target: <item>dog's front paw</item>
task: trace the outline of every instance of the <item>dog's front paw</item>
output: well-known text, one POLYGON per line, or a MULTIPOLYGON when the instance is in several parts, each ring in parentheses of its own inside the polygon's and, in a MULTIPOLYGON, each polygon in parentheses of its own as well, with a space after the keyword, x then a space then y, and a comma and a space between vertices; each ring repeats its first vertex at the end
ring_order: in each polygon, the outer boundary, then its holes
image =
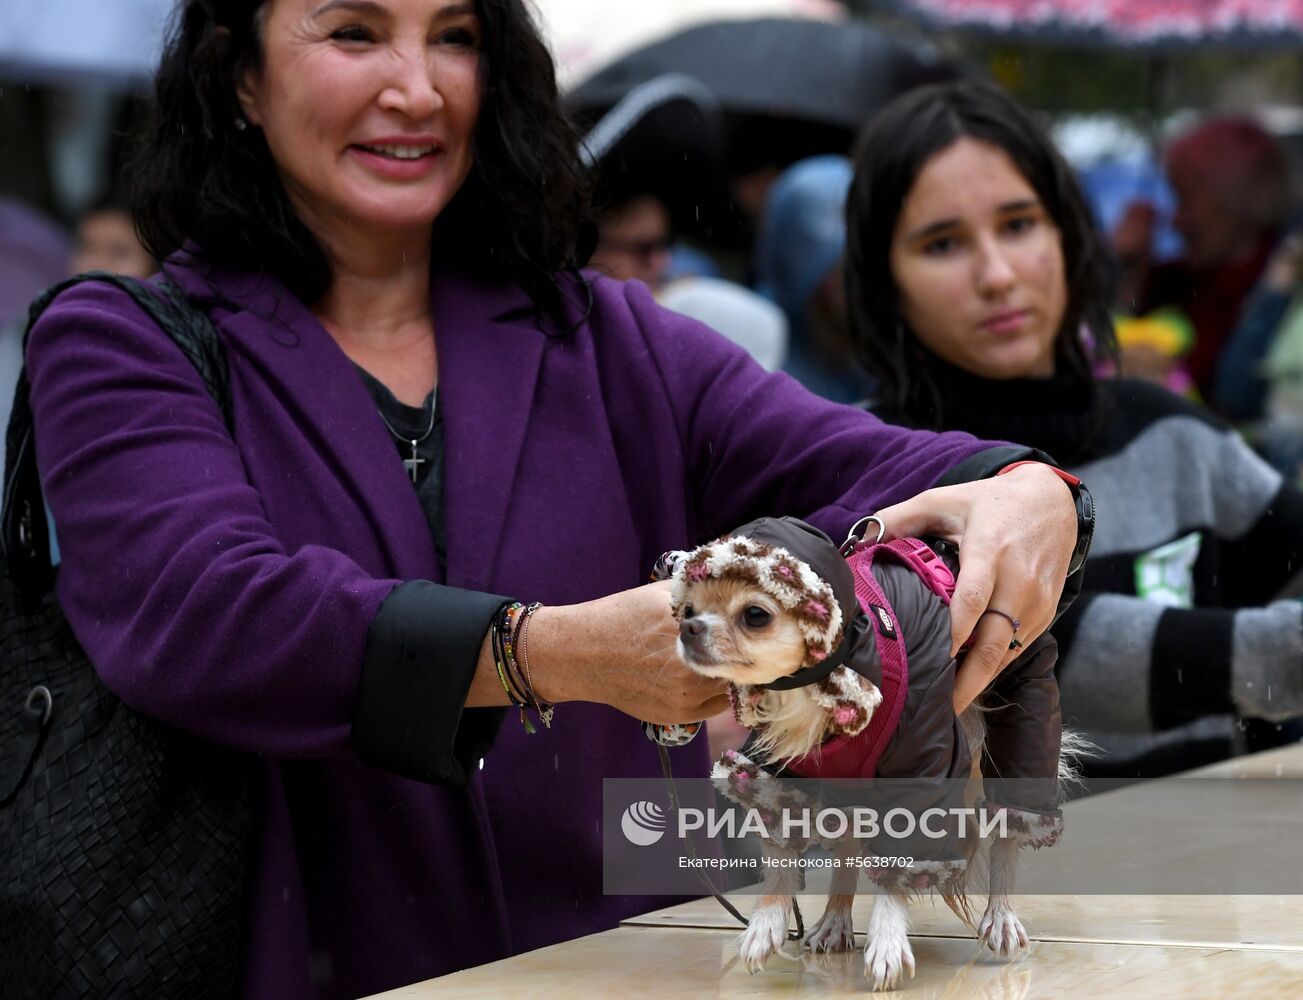
POLYGON ((851 912, 849 908, 833 907, 831 904, 818 921, 809 931, 803 943, 803 948, 813 952, 839 952, 852 950, 854 946, 854 936, 851 912))
POLYGON ((894 990, 899 984, 905 971, 911 979, 915 974, 915 962, 911 947, 905 932, 892 930, 869 938, 864 955, 864 970, 866 978, 870 980, 873 991, 894 990))
POLYGON ((979 939, 999 957, 1005 959, 1012 959, 1029 947, 1029 942, 1025 931, 1015 912, 1007 904, 988 907, 979 926, 979 939))
POLYGON ((753 974, 762 970, 770 957, 781 949, 786 938, 788 926, 786 910, 777 904, 758 908, 752 915, 741 940, 740 955, 749 972, 753 974))

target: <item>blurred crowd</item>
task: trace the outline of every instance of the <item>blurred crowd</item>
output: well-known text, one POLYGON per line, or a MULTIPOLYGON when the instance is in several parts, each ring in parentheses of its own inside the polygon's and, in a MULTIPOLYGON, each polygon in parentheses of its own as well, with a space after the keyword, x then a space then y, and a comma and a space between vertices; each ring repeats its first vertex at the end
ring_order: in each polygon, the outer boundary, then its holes
MULTIPOLYGON (((632 82, 617 94, 576 88, 569 102, 593 183, 594 216, 589 267, 618 280, 643 282, 662 305, 700 320, 741 345, 767 370, 783 370, 818 395, 918 423, 867 357, 847 300, 848 199, 870 114, 856 121, 815 121, 771 109, 739 109, 692 75, 669 73, 632 82)), ((1066 147, 1102 247, 1111 330, 1101 336, 1109 350, 1089 350, 1102 334, 1084 321, 1075 332, 1097 379, 1137 379, 1160 386, 1232 427, 1288 484, 1303 482, 1303 233, 1299 226, 1299 168, 1286 145, 1252 114, 1207 113, 1149 132, 1124 156, 1074 157, 1066 147)), ((144 277, 158 267, 137 238, 122 176, 74 218, 57 221, 14 197, 0 197, 0 418, 6 418, 19 370, 27 303, 43 288, 71 274, 97 269, 144 277)), ((1174 556, 1158 545, 1160 572, 1186 572, 1186 582, 1147 591, 1138 584, 1127 594, 1168 606, 1195 607, 1212 599, 1195 594, 1197 551, 1174 556)), ((918 85, 972 74, 939 64, 880 85, 875 99, 880 107, 918 85)), ((1177 754, 1137 768, 1168 771, 1195 761, 1177 754)), ((720 745, 737 736, 722 720, 712 732, 720 745)), ((1138 761, 1154 746, 1122 752, 1138 761)), ((1154 552, 1132 555, 1137 568, 1154 552)), ((976 434, 1001 429, 968 425, 976 434)), ((1172 527, 1211 530, 1210 524, 1172 527)), ((1237 599, 1218 593, 1217 604, 1237 599)))
MULTIPOLYGON (((1291 479, 1303 472, 1303 310, 1297 298, 1303 254, 1297 214, 1299 169, 1286 146, 1252 114, 1207 114, 1145 141, 1143 151, 1075 164, 1097 224, 1112 250, 1113 306, 1120 353, 1114 372, 1159 383, 1234 422, 1262 454, 1291 479)), ((742 344, 766 367, 786 370, 814 392, 845 403, 874 398, 874 387, 856 360, 848 333, 841 262, 845 243, 845 199, 851 176, 851 134, 825 142, 816 154, 786 158, 780 132, 765 170, 728 170, 729 117, 683 81, 666 78, 636 89, 591 129, 602 145, 589 147, 598 180, 599 231, 591 265, 615 278, 643 280, 664 304, 704 320, 742 344), (622 118, 619 142, 607 143, 603 125, 622 118), (695 163, 696 173, 686 177, 666 164, 695 163)))

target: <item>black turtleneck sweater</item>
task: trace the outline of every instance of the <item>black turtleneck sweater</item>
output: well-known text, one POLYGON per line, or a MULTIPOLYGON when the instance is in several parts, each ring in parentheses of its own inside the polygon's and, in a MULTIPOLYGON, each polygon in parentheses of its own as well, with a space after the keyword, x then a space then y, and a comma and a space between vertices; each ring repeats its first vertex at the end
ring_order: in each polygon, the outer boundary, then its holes
MULTIPOLYGON (((941 368, 941 429, 962 429, 983 438, 1009 440, 1043 449, 1087 483, 1097 503, 1097 527, 1080 597, 1053 629, 1060 646, 1060 677, 1065 721, 1085 730, 1109 755, 1091 768, 1096 774, 1155 776, 1231 754, 1238 740, 1235 716, 1281 720, 1303 713, 1303 603, 1276 599, 1303 564, 1303 496, 1253 453, 1233 431, 1197 406, 1149 383, 1122 379, 1091 382, 1066 378, 990 381, 947 367, 941 368)), ((919 425, 886 408, 874 409, 884 419, 919 425)))

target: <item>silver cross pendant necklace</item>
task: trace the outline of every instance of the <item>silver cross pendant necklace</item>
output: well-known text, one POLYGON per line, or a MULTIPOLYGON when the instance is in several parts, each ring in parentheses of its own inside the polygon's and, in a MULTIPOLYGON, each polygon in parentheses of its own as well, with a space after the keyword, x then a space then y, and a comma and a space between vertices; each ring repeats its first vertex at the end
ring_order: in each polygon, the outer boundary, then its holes
POLYGON ((388 431, 400 442, 410 444, 412 457, 403 459, 403 464, 410 474, 413 484, 417 484, 419 465, 426 463, 425 459, 418 457, 418 446, 428 438, 433 430, 435 422, 435 409, 437 400, 432 395, 430 407, 430 417, 429 424, 425 432, 418 438, 413 438, 400 434, 389 422, 385 417, 384 413, 377 408, 377 412, 388 431))

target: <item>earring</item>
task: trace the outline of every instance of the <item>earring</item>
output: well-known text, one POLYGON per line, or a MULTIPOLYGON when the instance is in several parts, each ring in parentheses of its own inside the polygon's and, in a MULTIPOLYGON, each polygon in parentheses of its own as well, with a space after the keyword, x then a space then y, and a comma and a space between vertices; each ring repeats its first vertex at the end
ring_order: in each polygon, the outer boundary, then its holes
POLYGON ((248 122, 241 116, 237 115, 234 120, 234 126, 237 131, 242 132, 248 128, 248 122))

